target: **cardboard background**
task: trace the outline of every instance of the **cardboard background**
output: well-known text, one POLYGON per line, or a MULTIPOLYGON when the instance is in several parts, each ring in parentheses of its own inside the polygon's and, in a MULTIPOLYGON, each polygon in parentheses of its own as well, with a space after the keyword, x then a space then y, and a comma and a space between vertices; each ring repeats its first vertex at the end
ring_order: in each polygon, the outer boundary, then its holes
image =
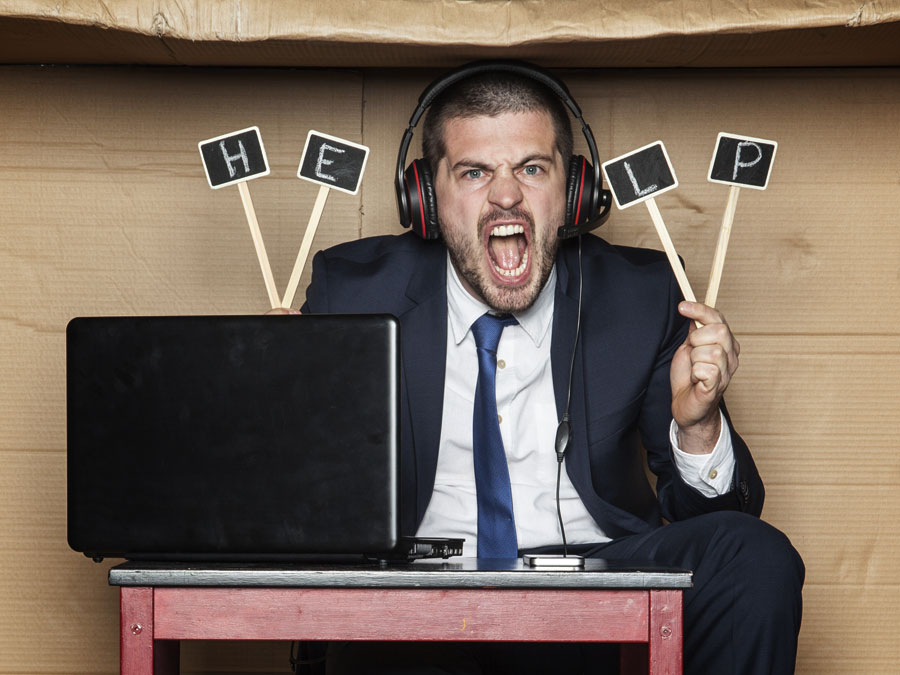
POLYGON ((890 0, 767 0, 716 2, 705 0, 606 0, 586 3, 580 0, 413 0, 272 2, 268 0, 236 0, 231 2, 120 0, 59 0, 51 4, 41 0, 0 0, 0 63, 132 63, 166 65, 380 67, 448 67, 475 58, 529 59, 548 67, 697 67, 897 65, 900 58, 900 6, 890 0))
MULTIPOLYGON (((312 128, 371 146, 360 195, 331 194, 312 250, 356 237, 397 231, 392 181, 398 141, 416 99, 435 71, 12 66, 0 68, 0 563, 0 674, 118 673, 118 592, 106 585, 106 570, 68 549, 65 540, 65 324, 76 315, 262 313, 269 305, 236 188, 209 190, 196 148, 197 140, 258 124, 273 173, 249 184, 280 293, 284 289, 318 188, 294 176, 306 133, 312 128)), ((697 295, 703 295, 728 188, 705 180, 718 131, 771 138, 780 144, 768 190, 742 190, 718 302, 742 343, 742 366, 727 395, 734 422, 753 450, 768 490, 764 517, 787 533, 806 560, 805 612, 797 672, 810 675, 894 673, 900 654, 896 633, 900 592, 896 583, 900 506, 895 487, 900 477, 897 400, 900 394, 899 233, 895 226, 900 205, 900 78, 896 69, 753 69, 745 70, 560 70, 592 126, 603 158, 614 157, 658 138, 665 142, 681 185, 657 200, 697 295)), ((287 644, 200 644, 183 646, 184 673, 288 673, 287 644)), ((618 243, 660 247, 645 207, 615 212, 599 234, 618 243)))

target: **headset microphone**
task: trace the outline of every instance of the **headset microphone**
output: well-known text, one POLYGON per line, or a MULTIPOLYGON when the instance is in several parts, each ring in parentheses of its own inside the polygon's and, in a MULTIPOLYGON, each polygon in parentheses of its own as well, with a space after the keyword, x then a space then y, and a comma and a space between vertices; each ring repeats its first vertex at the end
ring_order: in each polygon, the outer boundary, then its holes
POLYGON ((564 458, 569 445, 571 433, 571 428, 568 417, 568 413, 566 413, 558 425, 555 440, 555 450, 558 462, 562 462, 564 458))

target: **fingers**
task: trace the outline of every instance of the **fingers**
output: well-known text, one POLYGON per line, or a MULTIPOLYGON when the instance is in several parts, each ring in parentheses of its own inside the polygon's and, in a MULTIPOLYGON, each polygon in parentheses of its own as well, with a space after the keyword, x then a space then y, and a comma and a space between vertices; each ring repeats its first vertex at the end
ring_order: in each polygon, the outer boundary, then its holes
POLYGON ((730 329, 725 323, 714 323, 705 325, 690 332, 687 340, 690 345, 696 347, 707 345, 719 345, 728 353, 739 354, 740 347, 730 329))
POLYGON ((733 375, 737 369, 739 364, 738 353, 732 348, 730 349, 727 344, 717 341, 695 345, 689 340, 690 356, 692 364, 701 362, 710 364, 720 368, 723 372, 729 376, 733 375))
POLYGON ((727 388, 733 371, 730 369, 727 356, 719 345, 707 345, 702 347, 693 348, 690 353, 692 382, 699 384, 706 393, 721 393, 727 388))
POLYGON ((692 367, 691 376, 694 383, 701 383, 704 390, 723 392, 728 385, 739 364, 740 344, 734 336, 721 312, 701 303, 681 302, 678 307, 680 314, 704 324, 699 328, 691 327, 686 343, 690 350, 690 358, 692 367))
POLYGON ((701 303, 681 302, 678 308, 682 315, 700 322, 702 326, 698 328, 692 324, 690 333, 690 344, 696 345, 719 343, 729 352, 733 352, 737 356, 740 352, 740 345, 731 331, 723 314, 714 308, 701 303))
POLYGON ((716 309, 702 303, 684 301, 678 304, 678 311, 684 316, 698 321, 703 325, 719 323, 726 323, 723 315, 716 309))

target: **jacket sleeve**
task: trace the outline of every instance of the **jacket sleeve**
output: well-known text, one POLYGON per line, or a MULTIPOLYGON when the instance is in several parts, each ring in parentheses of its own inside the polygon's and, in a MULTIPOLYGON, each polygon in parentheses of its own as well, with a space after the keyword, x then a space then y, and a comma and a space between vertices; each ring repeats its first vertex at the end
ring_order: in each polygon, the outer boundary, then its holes
POLYGON ((736 431, 723 401, 721 407, 729 426, 735 459, 735 468, 731 490, 725 494, 710 498, 703 495, 683 481, 674 463, 673 450, 668 441, 668 433, 659 433, 664 427, 667 431, 671 418, 670 366, 673 356, 688 334, 688 320, 677 313, 677 304, 682 298, 672 275, 669 286, 669 305, 671 309, 664 337, 653 370, 642 409, 640 422, 641 434, 647 453, 649 467, 657 477, 657 495, 662 514, 669 521, 680 520, 705 513, 722 510, 736 510, 759 516, 762 510, 764 498, 764 487, 747 445, 736 431))
POLYGON ((320 314, 329 312, 329 305, 327 291, 327 277, 325 255, 323 251, 318 251, 313 258, 312 273, 311 282, 306 291, 306 300, 302 306, 300 311, 304 314, 320 314))

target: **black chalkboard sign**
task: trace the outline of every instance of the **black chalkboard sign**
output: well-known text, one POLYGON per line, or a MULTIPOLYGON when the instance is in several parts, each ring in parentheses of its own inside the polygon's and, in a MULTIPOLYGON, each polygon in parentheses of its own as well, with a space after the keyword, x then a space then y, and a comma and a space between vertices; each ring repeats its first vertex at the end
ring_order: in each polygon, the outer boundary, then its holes
POLYGON ((308 134, 297 176, 301 178, 351 194, 357 194, 369 151, 368 147, 312 130, 308 134))
POLYGON ((716 146, 710 165, 708 180, 712 182, 721 183, 762 190, 767 187, 777 146, 776 141, 732 135, 720 132, 717 138, 716 146))
POLYGON ((678 182, 662 141, 657 141, 602 164, 602 169, 613 193, 614 198, 619 209, 627 208, 678 186, 678 182))
POLYGON ((198 143, 208 181, 213 190, 239 182, 266 175, 270 172, 266 155, 258 127, 254 126, 245 129, 202 141, 198 143))

